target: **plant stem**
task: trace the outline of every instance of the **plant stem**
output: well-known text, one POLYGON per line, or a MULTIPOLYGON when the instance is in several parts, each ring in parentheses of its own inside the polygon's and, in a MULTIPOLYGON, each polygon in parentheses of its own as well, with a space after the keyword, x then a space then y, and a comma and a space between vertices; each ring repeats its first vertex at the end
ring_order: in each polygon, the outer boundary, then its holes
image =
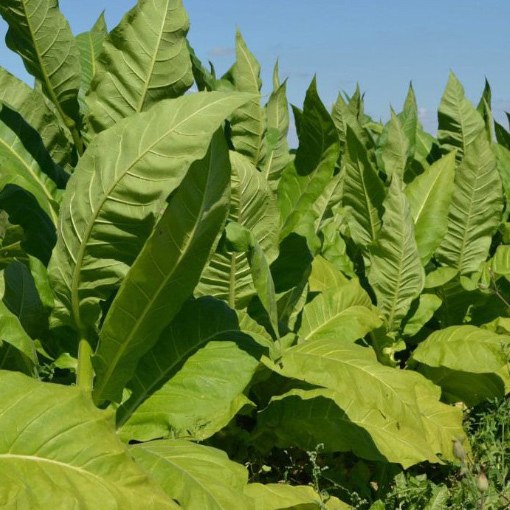
POLYGON ((91 359, 92 353, 92 349, 86 338, 81 338, 79 343, 78 356, 78 362, 76 378, 76 385, 89 394, 92 392, 93 375, 93 369, 91 359))

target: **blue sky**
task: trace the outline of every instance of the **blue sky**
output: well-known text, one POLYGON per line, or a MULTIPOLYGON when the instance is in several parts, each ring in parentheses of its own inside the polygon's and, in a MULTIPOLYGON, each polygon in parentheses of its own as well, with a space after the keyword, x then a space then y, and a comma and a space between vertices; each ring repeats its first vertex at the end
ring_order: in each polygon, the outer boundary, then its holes
MULTIPOLYGON (((375 119, 388 119, 390 104, 400 111, 410 80, 415 88, 424 127, 434 133, 437 125, 437 108, 451 68, 464 85, 469 98, 477 103, 487 76, 493 91, 493 107, 496 118, 502 121, 504 111, 510 111, 510 91, 509 36, 510 4, 508 0, 197 0, 183 0, 191 21, 190 40, 200 58, 205 61, 212 60, 219 72, 227 71, 235 57, 235 30, 239 27, 249 47, 261 62, 264 82, 270 87, 273 64, 278 57, 282 77, 288 77, 288 97, 293 104, 301 105, 309 83, 316 72, 320 95, 328 107, 333 103, 340 89, 352 93, 357 82, 366 94, 366 109, 375 119)), ((60 6, 75 33, 87 30, 105 9, 108 28, 113 28, 125 12, 135 4, 135 0, 60 0, 60 6)), ((17 56, 0 45, 0 64, 21 77, 26 77, 17 56)), ((5 24, 0 23, 0 37, 3 41, 6 29, 5 24)))

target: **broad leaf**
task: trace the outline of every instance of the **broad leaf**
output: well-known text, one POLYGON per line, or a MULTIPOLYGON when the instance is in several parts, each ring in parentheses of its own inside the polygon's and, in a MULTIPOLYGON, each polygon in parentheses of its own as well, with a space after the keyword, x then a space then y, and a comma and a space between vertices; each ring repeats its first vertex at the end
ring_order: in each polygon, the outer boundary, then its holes
POLYGON ((356 280, 351 281, 337 288, 332 288, 320 294, 304 307, 301 322, 301 326, 298 333, 301 340, 306 341, 314 341, 320 339, 333 339, 340 343, 351 342, 364 337, 368 332, 380 326, 382 322, 376 313, 371 309, 372 305, 369 297, 356 280))
POLYGON ((140 0, 123 18, 117 27, 111 31, 103 43, 103 50, 96 64, 97 68, 87 97, 90 113, 88 120, 93 132, 97 133, 113 125, 121 119, 133 114, 148 110, 150 106, 163 99, 181 96, 193 83, 191 62, 186 41, 186 36, 189 26, 187 14, 180 0, 140 0))
POLYGON ((0 379, 3 395, 0 405, 0 425, 2 432, 0 440, 0 501, 4 508, 45 508, 49 505, 55 508, 79 508, 86 510, 140 509, 155 510, 180 508, 150 480, 145 472, 136 465, 125 447, 116 436, 110 412, 97 410, 87 396, 77 388, 39 382, 16 373, 0 371, 0 379))
POLYGON ((368 157, 366 149, 357 137, 354 131, 348 126, 346 132, 346 153, 344 157, 345 171, 342 204, 346 209, 351 236, 355 243, 366 249, 376 238, 381 225, 382 205, 385 193, 383 184, 368 157))
POLYGON ((425 265, 430 259, 440 244, 448 229, 448 213, 454 187, 455 165, 455 151, 434 163, 422 174, 417 177, 406 187, 405 192, 410 208, 415 227, 415 237, 422 264, 425 265))
POLYGON ((417 334, 432 317, 436 311, 442 304, 442 300, 437 295, 422 293, 419 297, 416 307, 411 316, 405 322, 402 333, 405 336, 411 337, 417 334))
POLYGON ((248 480, 248 472, 244 467, 231 461, 223 451, 181 440, 165 440, 141 444, 131 447, 130 451, 137 463, 157 481, 169 497, 179 502, 186 510, 228 510, 240 508, 248 510, 254 509, 253 503, 249 495, 242 495, 248 480))
POLYGON ((312 265, 312 269, 308 280, 311 293, 312 292, 323 292, 329 289, 341 286, 347 284, 349 280, 339 271, 335 267, 331 262, 320 256, 314 258, 312 265))
POLYGON ((463 87, 454 74, 450 73, 449 79, 438 110, 438 118, 439 122, 438 139, 443 149, 448 152, 453 150, 457 150, 457 160, 461 161, 468 145, 475 141, 484 129, 484 125, 483 118, 465 96, 463 87))
POLYGON ((471 273, 478 270, 482 262, 486 261, 492 237, 496 230, 501 218, 503 205, 503 193, 500 179, 496 166, 496 160, 486 136, 485 132, 481 132, 475 140, 467 146, 463 159, 456 172, 454 191, 448 219, 448 230, 438 250, 437 255, 442 264, 456 268, 462 273, 471 273))
POLYGON ((123 387, 134 374, 136 366, 143 355, 150 350, 167 324, 171 322, 183 303, 192 293, 227 216, 229 196, 230 169, 227 148, 223 133, 219 131, 214 137, 206 157, 194 163, 166 209, 123 282, 111 306, 101 329, 94 365, 96 371, 95 398, 99 403, 105 400, 120 400, 123 387))
POLYGON ((287 350, 274 370, 282 375, 330 390, 328 398, 332 399, 349 421, 368 432, 379 452, 391 462, 398 462, 406 466, 425 460, 437 462, 436 453, 440 453, 447 458, 451 458, 451 439, 453 432, 462 438, 461 412, 439 403, 439 389, 417 373, 388 367, 378 363, 372 349, 334 340, 318 340, 314 342, 305 342, 287 350))
POLYGON ((44 92, 56 107, 62 119, 71 131, 76 129, 75 125, 78 120, 78 105, 77 96, 80 83, 80 71, 79 54, 76 43, 67 21, 58 8, 58 0, 8 0, 0 3, 0 13, 9 24, 9 28, 6 38, 8 47, 20 54, 27 70, 41 83, 44 92))
MULTIPOLYGON (((279 229, 279 220, 276 202, 266 181, 262 175, 249 160, 240 154, 230 151, 230 160, 232 167, 231 190, 231 201, 229 215, 229 221, 237 223, 250 230, 257 242, 261 247, 270 263, 276 258, 279 229)), ((196 296, 210 295, 226 301, 231 308, 243 308, 256 293, 246 253, 242 252, 226 252, 220 246, 203 272, 200 282, 195 292, 196 296)))
MULTIPOLYGON (((72 152, 67 135, 53 110, 47 104, 44 97, 40 91, 32 89, 28 85, 0 67, 0 101, 19 113, 26 124, 32 128, 31 137, 41 140, 46 152, 48 152, 55 163, 63 168, 68 163, 72 152)), ((45 164, 41 169, 47 173, 54 169, 54 179, 57 184, 65 184, 66 175, 60 171, 57 176, 57 169, 54 164, 45 164)), ((24 132, 28 132, 25 126, 24 132)), ((43 151, 39 147, 39 152, 43 151)), ((41 157, 36 157, 39 161, 41 157)))
POLYGON ((315 219, 311 207, 323 192, 333 173, 340 149, 336 130, 331 117, 322 103, 317 93, 315 77, 307 91, 299 133, 299 145, 294 162, 286 167, 281 177, 278 189, 278 203, 283 224, 280 236, 282 240, 293 231, 312 226, 315 219))
POLYGON ((369 281, 376 295, 378 308, 385 314, 389 331, 396 331, 399 327, 400 323, 407 313, 413 300, 421 294, 424 284, 425 274, 420 259, 414 235, 414 227, 412 222, 410 208, 403 190, 400 178, 395 175, 392 179, 384 205, 383 225, 377 238, 377 242, 370 250, 371 265, 368 274, 369 281))
POLYGON ((141 441, 162 437, 190 437, 203 441, 225 426, 248 400, 243 393, 249 383, 258 364, 257 358, 254 354, 257 346, 245 335, 241 334, 236 314, 223 303, 211 298, 201 298, 185 304, 177 316, 163 332, 154 348, 141 359, 134 377, 128 384, 131 393, 130 398, 119 407, 117 414, 121 437, 127 440, 135 439, 141 441))
POLYGON ((386 125, 380 138, 378 151, 382 169, 389 177, 396 175, 403 179, 408 160, 411 155, 411 145, 401 120, 392 110, 390 120, 386 125))
POLYGON ((265 156, 266 151, 265 140, 266 123, 264 110, 260 105, 260 101, 258 97, 261 88, 260 71, 260 65, 248 48, 239 30, 236 34, 236 62, 232 70, 232 76, 235 89, 241 92, 246 92, 254 94, 252 99, 234 112, 231 119, 232 143, 236 151, 244 155, 256 166, 265 156))
POLYGON ((204 157, 212 136, 227 115, 249 98, 245 95, 210 92, 191 95, 161 102, 148 112, 132 116, 93 140, 70 180, 63 199, 59 236, 49 268, 56 295, 60 302, 55 312, 60 321, 69 322, 69 314, 76 327, 80 329, 95 322, 98 312, 98 300, 107 298, 139 253, 164 205, 165 198, 179 185, 192 163, 204 157), (82 305, 88 309, 83 317, 82 305))
POLYGON ((510 337, 472 326, 454 326, 433 332, 414 352, 410 361, 419 363, 417 369, 436 384, 442 387, 444 397, 453 402, 462 401, 469 405, 475 405, 489 398, 502 398, 505 394, 505 386, 510 380, 510 375, 508 371, 508 350, 510 346, 510 337))
POLYGON ((482 373, 495 372, 507 364, 507 359, 505 351, 510 345, 510 336, 499 335, 491 331, 467 325, 454 326, 432 333, 426 340, 421 343, 413 353, 412 359, 432 367, 445 367, 454 370, 476 373, 482 373))
POLYGON ((37 201, 42 210, 46 213, 53 223, 57 223, 58 204, 57 199, 57 184, 65 185, 67 175, 63 176, 63 171, 57 167, 46 150, 38 133, 21 117, 19 113, 13 110, 6 104, 0 105, 0 163, 2 170, 0 177, 0 189, 7 185, 19 186, 31 194, 37 201))

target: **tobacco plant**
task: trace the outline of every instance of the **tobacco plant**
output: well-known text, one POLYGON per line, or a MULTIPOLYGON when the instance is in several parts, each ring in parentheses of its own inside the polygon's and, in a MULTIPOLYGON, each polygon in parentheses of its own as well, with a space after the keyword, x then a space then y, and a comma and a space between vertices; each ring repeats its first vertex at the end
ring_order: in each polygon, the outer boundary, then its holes
MULTIPOLYGON (((422 130, 412 86, 400 114, 393 111, 386 125, 374 121, 364 112, 362 93, 340 94, 331 112, 321 102, 313 79, 301 108, 292 106, 299 142, 297 150, 288 149, 289 107, 276 65, 271 95, 261 101, 260 66, 238 31, 235 63, 222 77, 202 64, 187 41, 188 17, 180 0, 140 0, 109 33, 102 15, 88 33, 73 35, 55 0, 4 0, 0 12, 8 24, 7 46, 19 54, 35 82, 32 88, 0 67, 0 503, 2 508, 151 509, 233 509, 348 508, 345 502, 320 490, 316 459, 312 484, 259 483, 247 467, 280 451, 321 451, 339 458, 355 457, 376 471, 456 461, 451 442, 461 442, 470 457, 460 408, 507 395, 510 385, 509 359, 510 239, 507 204, 510 193, 510 133, 492 119, 488 83, 477 108, 466 99, 461 85, 452 73, 439 107, 437 138, 422 130)), ((382 491, 375 488, 369 498, 380 508, 382 491)))

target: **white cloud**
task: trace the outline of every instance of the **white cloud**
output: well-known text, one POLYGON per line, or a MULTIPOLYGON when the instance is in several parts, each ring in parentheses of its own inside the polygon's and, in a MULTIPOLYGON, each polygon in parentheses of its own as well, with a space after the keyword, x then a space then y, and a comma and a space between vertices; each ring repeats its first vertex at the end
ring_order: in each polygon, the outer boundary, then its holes
POLYGON ((224 57, 228 56, 236 54, 235 53, 235 48, 231 47, 227 47, 217 46, 208 51, 208 55, 211 57, 224 57))

